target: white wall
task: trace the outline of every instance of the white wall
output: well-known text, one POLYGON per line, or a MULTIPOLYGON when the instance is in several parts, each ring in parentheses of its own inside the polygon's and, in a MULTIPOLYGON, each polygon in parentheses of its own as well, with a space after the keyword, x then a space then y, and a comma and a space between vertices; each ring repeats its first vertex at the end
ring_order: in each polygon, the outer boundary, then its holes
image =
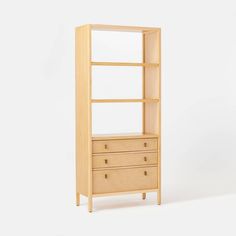
MULTIPOLYGON (((235 1, 192 1, 182 0, 178 1, 162 0, 131 1, 127 0, 113 1, 77 1, 68 0, 50 1, 6 1, 0 2, 0 164, 0 210, 1 224, 0 231, 2 235, 50 235, 61 236, 80 235, 87 227, 89 233, 102 233, 102 227, 106 227, 105 235, 116 228, 114 235, 121 235, 125 229, 131 233, 143 234, 148 229, 161 234, 200 235, 203 227, 206 233, 219 233, 227 229, 235 233, 232 214, 236 211, 236 195, 229 196, 236 193, 236 124, 235 88, 236 84, 236 6, 235 1), (155 26, 162 28, 163 131, 163 206, 155 207, 155 195, 151 193, 149 201, 140 203, 139 196, 131 196, 112 199, 95 199, 95 207, 98 211, 91 215, 87 214, 85 205, 75 208, 74 125, 74 27, 88 23, 96 23, 126 25, 155 26), (215 214, 216 209, 223 214, 215 214)), ((82 199, 82 203, 86 204, 86 199, 82 199)))

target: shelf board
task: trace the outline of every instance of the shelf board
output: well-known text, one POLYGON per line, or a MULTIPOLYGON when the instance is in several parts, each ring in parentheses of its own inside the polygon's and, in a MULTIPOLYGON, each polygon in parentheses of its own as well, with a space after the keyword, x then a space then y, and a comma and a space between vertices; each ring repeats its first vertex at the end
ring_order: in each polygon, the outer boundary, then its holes
POLYGON ((94 103, 134 103, 138 102, 147 103, 159 102, 159 99, 92 99, 91 102, 94 103))
POLYGON ((157 134, 153 134, 145 133, 146 134, 140 133, 128 133, 122 134, 122 133, 120 134, 93 134, 92 136, 92 140, 99 140, 116 139, 132 139, 136 138, 134 139, 149 138, 158 138, 158 136, 157 134))
POLYGON ((112 25, 94 24, 92 24, 91 27, 92 30, 101 31, 113 31, 130 32, 139 32, 143 33, 151 31, 160 31, 160 28, 154 27, 148 27, 132 26, 128 26, 112 25))
POLYGON ((155 66, 159 66, 159 64, 157 63, 139 63, 123 62, 91 62, 91 65, 102 66, 139 66, 146 67, 155 66))

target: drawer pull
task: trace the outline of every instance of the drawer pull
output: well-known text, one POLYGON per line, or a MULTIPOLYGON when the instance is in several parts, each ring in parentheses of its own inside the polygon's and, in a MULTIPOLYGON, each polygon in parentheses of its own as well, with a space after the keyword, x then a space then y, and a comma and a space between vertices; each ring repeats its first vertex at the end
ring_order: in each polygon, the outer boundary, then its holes
POLYGON ((109 178, 108 177, 106 173, 105 175, 105 179, 109 178))
POLYGON ((146 163, 147 161, 147 157, 145 155, 144 160, 146 163))
POLYGON ((108 149, 108 145, 106 143, 104 146, 105 149, 108 149))
POLYGON ((144 171, 144 175, 147 176, 147 171, 144 171))
POLYGON ((147 143, 145 141, 144 146, 145 147, 147 147, 147 143))
POLYGON ((106 165, 107 163, 108 165, 108 160, 107 159, 104 160, 106 165))

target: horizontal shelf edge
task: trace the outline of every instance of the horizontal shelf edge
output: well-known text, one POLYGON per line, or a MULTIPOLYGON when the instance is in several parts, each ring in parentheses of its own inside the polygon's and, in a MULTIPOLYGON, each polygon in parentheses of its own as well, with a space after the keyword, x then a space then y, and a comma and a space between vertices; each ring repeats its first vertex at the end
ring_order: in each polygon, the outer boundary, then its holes
MULTIPOLYGON (((140 133, 124 133, 122 134, 94 134, 92 135, 92 139, 93 141, 98 140, 102 140, 121 139, 121 140, 132 139, 154 138, 158 138, 159 136, 158 134, 144 133, 146 134, 140 133)), ((145 152, 152 152, 154 151, 149 151, 145 150, 147 151, 142 151, 145 152)), ((132 152, 136 152, 138 151, 134 151, 132 152)), ((140 152, 139 150, 138 152, 140 152)))
POLYGON ((134 169, 143 168, 156 167, 159 165, 155 164, 144 164, 142 165, 134 165, 120 166, 106 167, 94 168, 91 170, 96 171, 101 171, 108 170, 106 171, 113 170, 128 169, 134 169))
POLYGON ((94 103, 130 103, 134 102, 132 103, 141 102, 148 103, 148 102, 152 103, 150 102, 159 102, 159 99, 91 99, 91 102, 94 103))
POLYGON ((97 31, 112 31, 129 32, 138 32, 142 33, 143 32, 156 31, 160 31, 160 27, 153 27, 135 26, 130 26, 112 25, 95 24, 91 24, 91 29, 97 31))
MULTIPOLYGON (((152 151, 146 150, 148 151, 142 150, 144 151, 126 151, 125 154, 145 154, 149 153, 149 154, 151 153, 158 154, 158 150, 156 151, 150 150, 152 151)), ((93 153, 92 156, 95 157, 103 156, 107 156, 111 155, 111 153, 93 153)), ((124 153, 120 152, 116 152, 112 154, 114 155, 114 156, 118 155, 122 155, 124 153)), ((126 139, 118 139, 121 140, 128 140, 126 139)), ((113 139, 108 139, 111 140, 115 140, 113 139)), ((102 138, 101 141, 103 141, 102 138)), ((107 140, 106 138, 105 141, 107 140)), ((128 139, 130 139, 129 137, 128 139)))
POLYGON ((154 192, 158 191, 158 188, 154 189, 144 189, 129 191, 119 192, 105 193, 95 194, 97 193, 93 194, 95 193, 92 194, 94 198, 95 197, 99 197, 108 196, 112 196, 126 194, 130 194, 141 193, 154 192))
MULTIPOLYGON (((111 153, 110 154, 120 153, 125 154, 130 152, 128 151, 121 151, 123 152, 119 151, 114 151, 116 152, 99 152, 100 155, 101 154, 111 153)), ((150 149, 150 151, 155 152, 157 152, 157 149, 150 149)), ((99 154, 97 153, 93 153, 92 155, 97 154, 99 154)), ((141 150, 136 150, 139 151, 143 151, 141 150)))
POLYGON ((123 62, 91 62, 91 65, 104 66, 141 66, 145 67, 154 66, 159 66, 159 64, 157 63, 139 63, 123 62))

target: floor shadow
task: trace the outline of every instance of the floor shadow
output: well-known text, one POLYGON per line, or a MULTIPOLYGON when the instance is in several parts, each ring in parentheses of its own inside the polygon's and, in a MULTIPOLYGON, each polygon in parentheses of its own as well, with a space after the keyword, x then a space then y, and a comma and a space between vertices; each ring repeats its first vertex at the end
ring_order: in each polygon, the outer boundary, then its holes
POLYGON ((143 199, 142 201, 141 194, 137 194, 118 196, 107 197, 99 198, 95 198, 94 203, 94 210, 96 211, 100 211, 112 209, 112 210, 116 209, 127 208, 139 207, 152 206, 157 206, 156 199, 156 194, 154 193, 147 193, 147 197, 144 201, 143 199))

